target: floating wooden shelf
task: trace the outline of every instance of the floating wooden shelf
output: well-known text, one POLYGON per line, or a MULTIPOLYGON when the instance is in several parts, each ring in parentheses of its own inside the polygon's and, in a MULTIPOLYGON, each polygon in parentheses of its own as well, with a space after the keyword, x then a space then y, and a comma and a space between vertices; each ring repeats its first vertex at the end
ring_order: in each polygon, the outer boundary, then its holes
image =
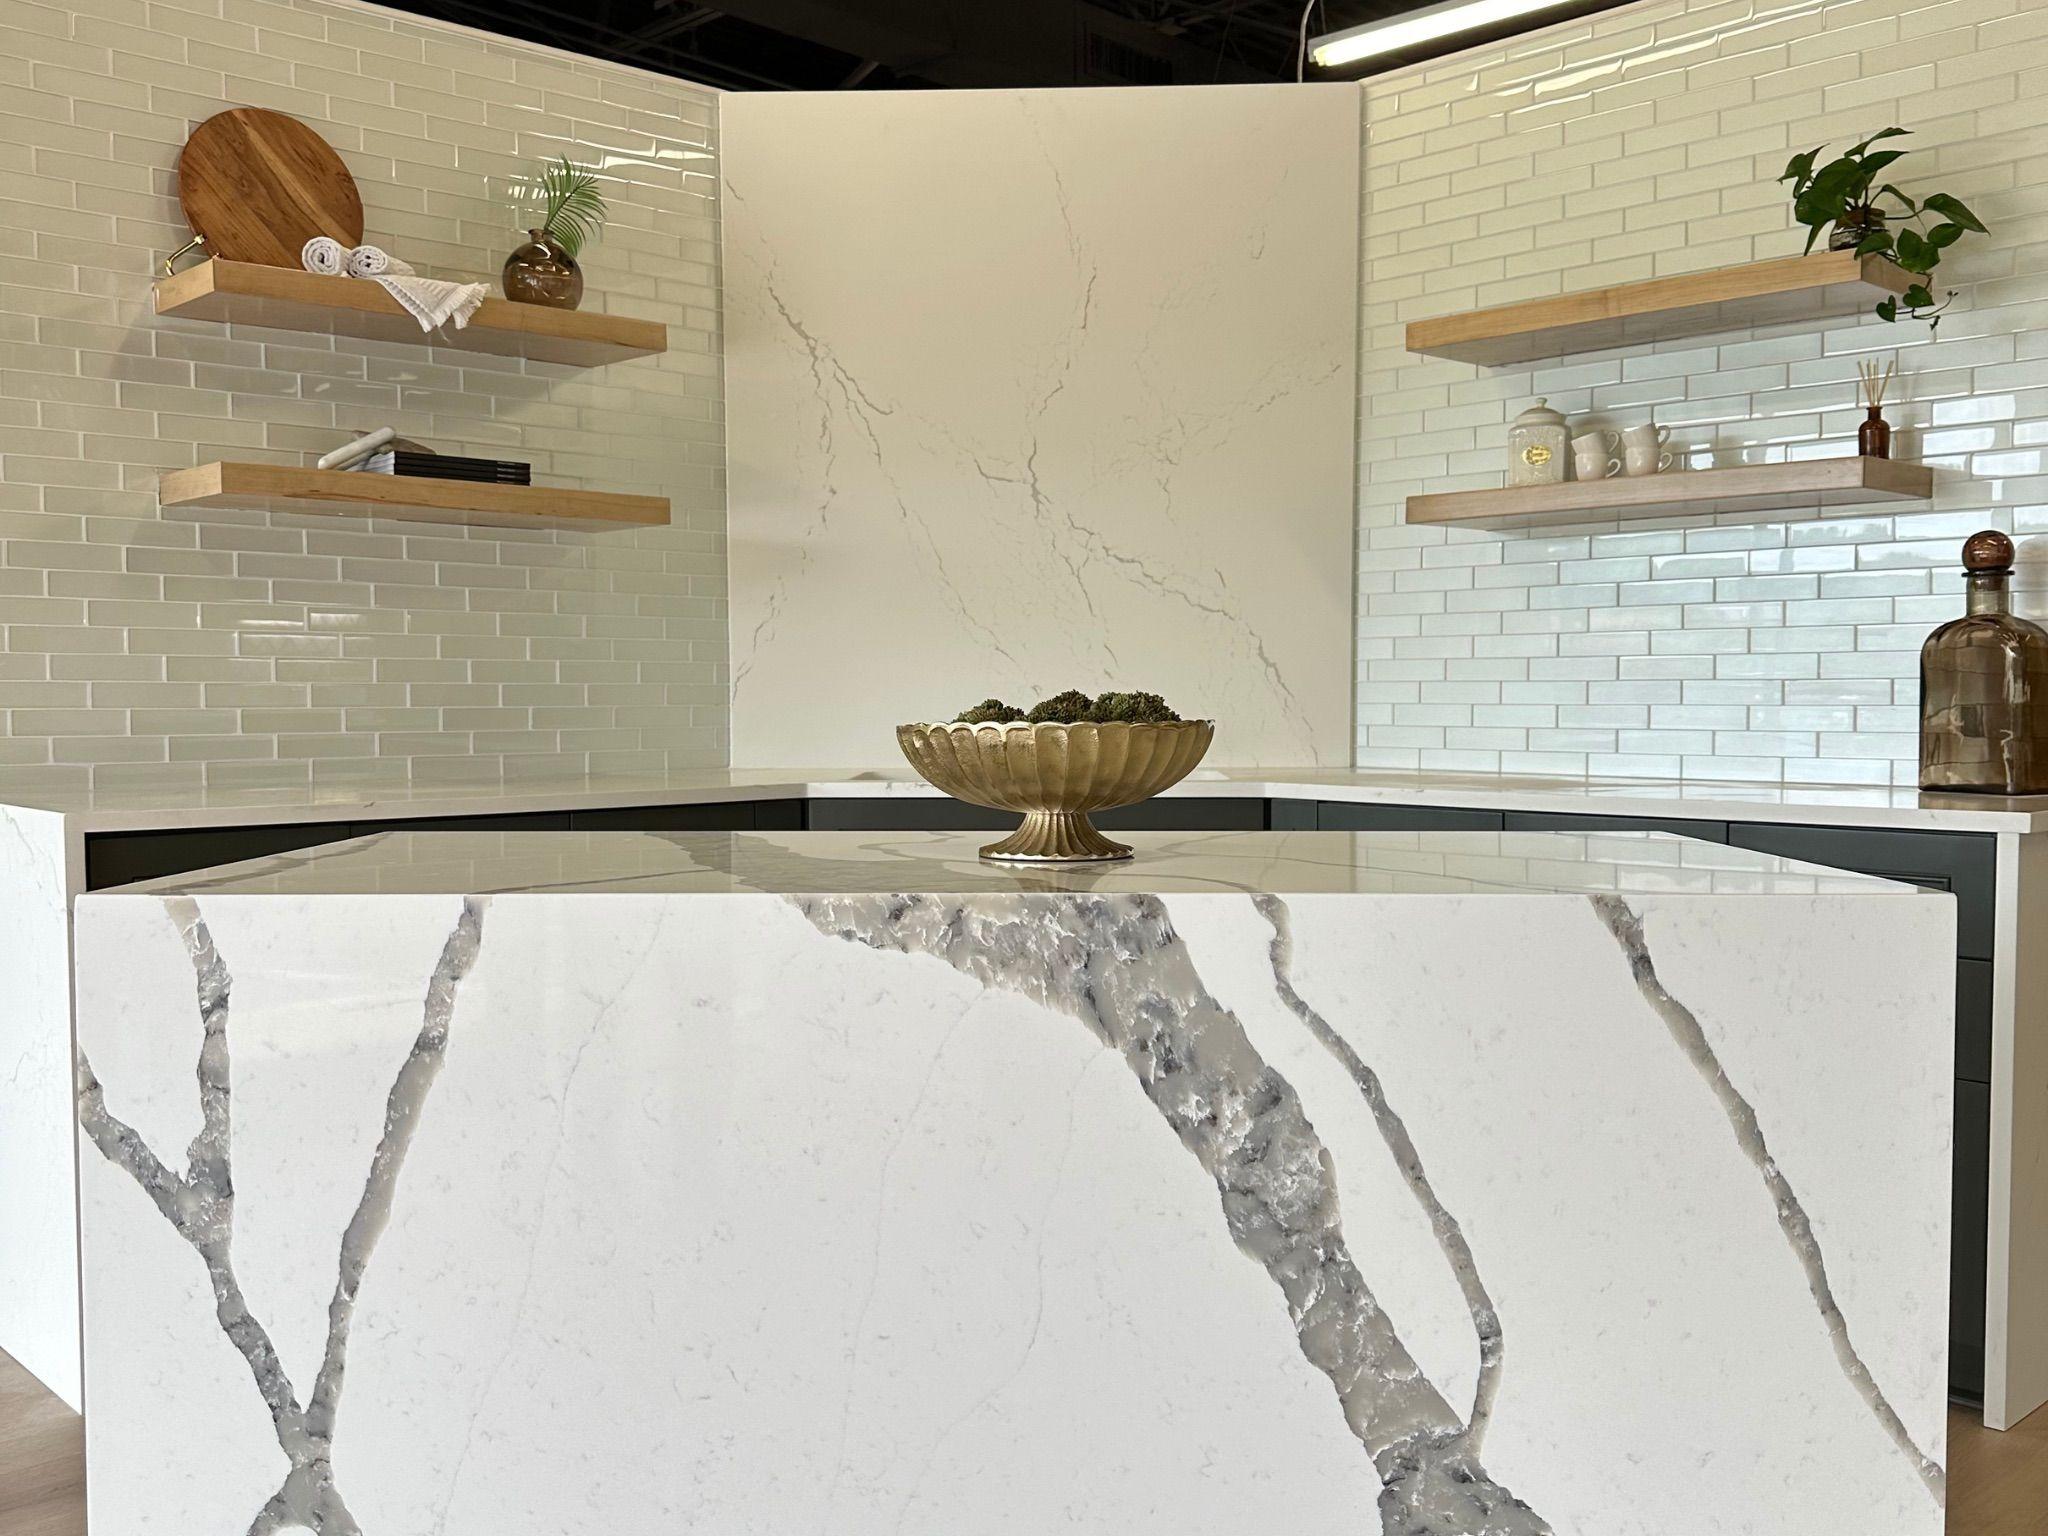
POLYGON ((245 507, 310 513, 498 526, 601 527, 667 525, 671 517, 668 498, 526 486, 406 477, 360 472, 236 462, 214 462, 164 474, 159 481, 160 505, 245 507))
POLYGON ((487 297, 465 327, 424 331, 377 282, 250 263, 210 260, 154 282, 155 308, 157 315, 417 343, 581 365, 597 365, 667 350, 666 327, 660 323, 606 314, 563 310, 487 297))
POLYGON ((1915 279, 1878 256, 1858 257, 1852 252, 1816 253, 1594 290, 1416 321, 1406 327, 1406 348, 1411 352, 1492 365, 1533 361, 1606 348, 1707 334, 1752 326, 1835 317, 1868 310, 1887 295, 1902 295, 1915 279))
POLYGON ((1424 495, 1407 498, 1404 520, 1410 524, 1512 527, 1762 512, 1775 518, 1815 515, 1830 507, 1930 498, 1934 473, 1928 466, 1871 458, 1831 458, 1525 487, 1424 495))

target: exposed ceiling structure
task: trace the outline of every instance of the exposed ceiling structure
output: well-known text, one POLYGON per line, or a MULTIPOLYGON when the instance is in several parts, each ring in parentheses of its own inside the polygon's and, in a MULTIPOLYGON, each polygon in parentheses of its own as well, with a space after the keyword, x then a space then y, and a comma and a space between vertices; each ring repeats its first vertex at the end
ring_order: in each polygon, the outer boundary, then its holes
MULTIPOLYGON (((1303 29, 1303 0, 716 0, 394 0, 402 9, 736 90, 1024 87, 1264 82, 1295 79, 1303 29)), ((1311 36, 1414 10, 1423 0, 1317 0, 1307 28, 1311 36)))

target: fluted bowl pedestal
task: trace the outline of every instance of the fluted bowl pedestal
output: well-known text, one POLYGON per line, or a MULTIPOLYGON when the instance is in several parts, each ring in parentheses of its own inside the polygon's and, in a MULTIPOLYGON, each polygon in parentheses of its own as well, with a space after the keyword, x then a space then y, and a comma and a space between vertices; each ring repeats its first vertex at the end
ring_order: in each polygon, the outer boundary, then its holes
POLYGON ((910 724, 897 727, 898 742, 913 768, 932 785, 965 803, 1024 813, 1024 821, 1012 835, 980 849, 981 857, 996 861, 1070 864, 1114 861, 1131 857, 1131 848, 1101 835, 1089 822, 1089 813, 1139 803, 1178 782, 1198 765, 1213 739, 1213 721, 1182 721, 1161 723, 910 724))

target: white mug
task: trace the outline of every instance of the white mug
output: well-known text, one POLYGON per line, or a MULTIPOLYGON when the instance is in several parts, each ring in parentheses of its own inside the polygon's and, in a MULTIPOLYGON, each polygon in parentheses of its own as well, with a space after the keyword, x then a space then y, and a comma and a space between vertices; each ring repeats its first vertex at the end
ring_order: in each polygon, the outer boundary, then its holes
POLYGON ((1590 453, 1582 452, 1574 453, 1575 478, 1581 482, 1594 481, 1615 476, 1622 473, 1624 465, 1621 459, 1597 450, 1590 453))
POLYGON ((1616 455, 1620 442, 1619 434, 1602 429, 1595 429, 1572 440, 1576 478, 1584 482, 1610 477, 1622 471, 1623 463, 1616 455))
POLYGON ((1632 477, 1662 472, 1670 469, 1676 457, 1665 449, 1669 434, 1669 428, 1648 424, 1641 424, 1625 430, 1621 435, 1624 453, 1626 473, 1632 477))

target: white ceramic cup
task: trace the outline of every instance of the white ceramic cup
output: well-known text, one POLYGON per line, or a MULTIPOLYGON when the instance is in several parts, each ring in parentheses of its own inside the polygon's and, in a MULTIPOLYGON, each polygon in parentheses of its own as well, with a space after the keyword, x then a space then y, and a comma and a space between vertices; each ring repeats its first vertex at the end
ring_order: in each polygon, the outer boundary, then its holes
POLYGON ((1669 428, 1648 424, 1639 424, 1621 433, 1625 471, 1632 477, 1662 472, 1671 468, 1675 456, 1666 450, 1669 428))
POLYGON ((1601 428, 1572 439, 1574 466, 1577 480, 1584 481, 1603 479, 1621 473, 1624 464, 1617 454, 1620 442, 1619 434, 1601 428))

